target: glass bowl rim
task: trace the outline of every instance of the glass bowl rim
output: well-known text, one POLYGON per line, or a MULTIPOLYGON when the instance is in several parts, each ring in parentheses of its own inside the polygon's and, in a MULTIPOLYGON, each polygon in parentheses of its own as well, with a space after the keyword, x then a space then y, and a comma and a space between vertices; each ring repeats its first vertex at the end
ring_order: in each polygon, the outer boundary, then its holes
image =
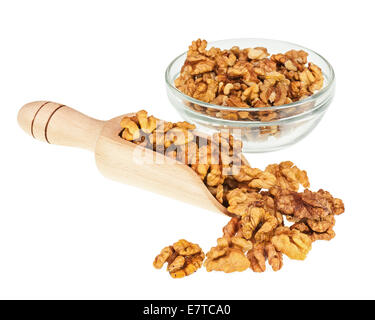
POLYGON ((208 45, 213 45, 218 42, 227 41, 242 41, 249 40, 278 42, 292 46, 296 46, 300 50, 305 50, 309 53, 310 52, 318 56, 328 66, 328 77, 326 86, 317 92, 306 98, 301 100, 280 106, 262 107, 238 108, 239 107, 222 106, 205 102, 191 97, 183 93, 174 86, 174 83, 171 83, 172 78, 170 72, 172 67, 176 61, 187 53, 186 51, 173 59, 166 69, 165 74, 165 81, 168 88, 172 90, 173 93, 190 102, 207 108, 231 111, 250 111, 254 112, 259 111, 274 111, 297 107, 316 100, 334 87, 335 81, 335 73, 331 64, 321 55, 313 50, 297 44, 287 41, 263 38, 234 38, 230 39, 217 40, 208 42, 208 45))

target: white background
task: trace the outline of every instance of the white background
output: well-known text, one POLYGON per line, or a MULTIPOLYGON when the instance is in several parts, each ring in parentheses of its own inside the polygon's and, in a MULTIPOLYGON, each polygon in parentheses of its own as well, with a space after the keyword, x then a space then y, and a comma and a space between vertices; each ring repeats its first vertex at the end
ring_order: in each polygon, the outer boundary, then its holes
POLYGON ((0 5, 0 137, 1 141, 0 244, 0 298, 103 298, 126 299, 144 298, 249 299, 274 298, 374 298, 374 240, 375 236, 374 187, 374 61, 374 9, 371 1, 178 1, 66 1, 2 1, 0 5), (290 159, 309 174, 313 191, 322 188, 345 200, 346 212, 337 218, 336 238, 329 242, 317 242, 304 262, 286 259, 282 271, 259 274, 250 271, 230 274, 200 271, 182 280, 173 280, 165 270, 155 270, 152 265, 154 257, 163 247, 182 238, 198 243, 207 251, 214 245, 228 219, 220 215, 105 179, 96 169, 93 154, 83 150, 44 144, 29 137, 17 126, 16 117, 18 110, 24 103, 36 100, 49 100, 64 103, 98 119, 106 119, 143 108, 166 120, 180 120, 165 94, 164 69, 174 57, 187 49, 190 41, 199 37, 209 40, 245 37, 273 38, 298 43, 319 52, 331 62, 336 71, 337 89, 335 98, 325 117, 313 133, 296 145, 278 152, 246 155, 252 166, 263 168, 268 164, 290 159))

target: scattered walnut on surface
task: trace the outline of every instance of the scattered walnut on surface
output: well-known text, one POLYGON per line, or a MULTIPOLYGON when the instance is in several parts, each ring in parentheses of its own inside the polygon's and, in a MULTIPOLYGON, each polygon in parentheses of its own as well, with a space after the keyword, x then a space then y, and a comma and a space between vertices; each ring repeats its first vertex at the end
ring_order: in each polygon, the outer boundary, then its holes
POLYGON ((265 251, 268 262, 271 266, 273 270, 274 271, 278 271, 282 268, 283 264, 283 257, 281 252, 276 249, 274 245, 270 242, 268 242, 265 246, 265 251))
MULTIPOLYGON (((206 269, 208 272, 215 271, 222 271, 226 273, 236 272, 240 272, 244 271, 249 268, 249 261, 246 257, 242 251, 234 248, 227 248, 224 250, 223 248, 223 254, 215 258, 210 257, 218 254, 215 249, 211 249, 207 254, 208 254, 205 264, 206 269)), ((218 251, 222 249, 217 248, 218 251)))
POLYGON ((275 186, 276 182, 276 177, 271 173, 256 168, 252 168, 247 164, 241 166, 240 172, 236 175, 233 176, 233 178, 240 182, 247 182, 250 188, 269 189, 274 186, 275 186))
POLYGON ((249 261, 244 254, 244 250, 248 250, 252 246, 251 242, 242 241, 238 239, 233 242, 229 239, 225 238, 219 238, 217 242, 217 246, 212 248, 207 254, 207 258, 204 264, 208 272, 215 271, 222 271, 226 273, 236 272, 236 271, 240 272, 244 271, 249 268, 249 261))
POLYGON ((307 189, 306 189, 301 193, 287 190, 283 190, 278 194, 276 196, 276 201, 278 209, 289 218, 290 221, 298 221, 304 218, 311 219, 318 219, 326 217, 329 215, 338 215, 344 212, 344 206, 341 200, 333 197, 330 193, 321 189, 317 192, 313 192, 307 189))
POLYGON ((335 237, 335 233, 333 229, 335 224, 335 220, 334 216, 330 215, 328 216, 317 220, 309 219, 305 219, 301 221, 294 223, 291 227, 291 229, 296 229, 305 234, 309 236, 312 241, 321 240, 330 240, 335 237))
POLYGON ((281 252, 277 250, 270 241, 274 231, 277 226, 277 219, 268 217, 271 221, 266 220, 262 221, 262 215, 270 215, 269 213, 265 213, 264 209, 253 207, 251 211, 256 213, 261 212, 261 215, 254 217, 254 222, 248 216, 244 217, 233 217, 223 229, 223 237, 218 239, 217 246, 212 248, 207 255, 207 259, 205 263, 206 268, 210 271, 214 270, 227 272, 242 271, 246 268, 250 268, 256 272, 263 272, 266 268, 266 261, 268 261, 274 271, 280 270, 283 264, 281 252), (246 223, 250 223, 250 227, 247 229, 246 223), (245 255, 248 261, 245 261, 244 257, 245 255))
POLYGON ((247 253, 247 257, 250 263, 250 268, 255 272, 259 272, 257 273, 264 272, 266 269, 266 258, 264 248, 264 243, 260 243, 253 246, 255 247, 247 253))
POLYGON ((266 271, 266 260, 271 266, 274 271, 278 271, 282 268, 283 264, 283 259, 281 251, 277 251, 273 244, 269 242, 261 242, 256 244, 252 250, 248 251, 247 256, 250 262, 250 267, 253 271, 258 273, 266 271))
POLYGON ((306 189, 303 193, 299 193, 285 190, 283 191, 279 191, 276 198, 277 207, 283 215, 284 214, 289 221, 295 222, 295 224, 291 226, 291 229, 295 229, 309 236, 312 241, 321 240, 331 240, 336 235, 332 228, 335 224, 335 216, 344 213, 344 205, 341 199, 335 198, 328 192, 321 189, 316 193, 306 189))
POLYGON ((262 199, 262 195, 256 192, 249 192, 243 188, 237 188, 228 192, 226 196, 229 205, 227 208, 229 212, 240 216, 244 216, 251 208, 259 206, 262 199))
POLYGON ((249 210, 247 214, 242 217, 240 224, 243 237, 248 240, 253 239, 257 242, 268 241, 273 231, 279 224, 277 218, 272 214, 268 212, 263 208, 258 207, 254 207, 249 210))
POLYGON ((160 269, 163 267, 164 263, 168 261, 169 258, 173 255, 174 251, 172 246, 168 246, 168 247, 163 248, 158 256, 156 256, 156 257, 153 264, 155 268, 160 269))
POLYGON ((303 260, 306 258, 307 254, 311 249, 311 239, 306 235, 295 229, 291 230, 290 228, 286 227, 279 227, 275 232, 274 236, 271 238, 271 242, 277 250, 287 255, 289 258, 297 260, 303 260))
POLYGON ((223 229, 223 237, 217 240, 217 246, 212 248, 207 254, 207 258, 205 264, 207 271, 221 271, 228 273, 239 271, 240 272, 250 268, 250 261, 246 258, 246 253, 253 248, 253 243, 249 240, 244 238, 240 230, 240 223, 241 219, 238 217, 233 217, 223 229))
POLYGON ((183 239, 175 243, 171 246, 165 247, 161 252, 155 259, 153 264, 156 269, 161 269, 163 265, 167 262, 168 264, 167 269, 173 278, 181 278, 190 275, 196 271, 202 266, 205 256, 199 245, 191 243, 183 239))
POLYGON ((276 179, 275 187, 276 186, 282 189, 290 190, 294 191, 298 191, 300 186, 301 185, 307 189, 310 185, 309 180, 306 171, 301 170, 290 161, 285 161, 278 164, 272 164, 267 166, 265 171, 272 174, 276 179))
MULTIPOLYGON (((330 240, 335 237, 335 233, 333 229, 335 222, 335 218, 333 214, 328 215, 323 217, 317 217, 309 219, 307 218, 303 218, 295 222, 290 228, 298 230, 303 233, 309 236, 312 241, 321 240, 330 240)), ((290 221, 294 219, 289 218, 290 221)))
POLYGON ((239 229, 239 227, 240 217, 236 217, 238 216, 231 218, 231 219, 223 228, 223 237, 227 239, 229 239, 235 236, 239 229))

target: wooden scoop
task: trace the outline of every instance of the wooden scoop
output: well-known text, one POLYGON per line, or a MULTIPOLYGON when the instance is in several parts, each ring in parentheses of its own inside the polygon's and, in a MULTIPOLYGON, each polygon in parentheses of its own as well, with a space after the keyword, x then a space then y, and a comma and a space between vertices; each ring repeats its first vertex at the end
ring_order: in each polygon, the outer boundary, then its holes
POLYGON ((97 166, 102 174, 108 178, 155 192, 209 210, 227 214, 227 209, 218 202, 195 172, 188 166, 182 163, 174 161, 161 154, 139 146, 123 139, 118 135, 121 131, 120 121, 125 115, 120 116, 107 121, 96 120, 62 104, 46 101, 38 101, 25 104, 18 113, 18 122, 22 129, 27 133, 37 139, 52 144, 77 147, 94 151, 97 166), (135 152, 139 153, 140 147, 145 159, 154 159, 154 157, 163 157, 165 161, 140 161, 134 156, 135 152))

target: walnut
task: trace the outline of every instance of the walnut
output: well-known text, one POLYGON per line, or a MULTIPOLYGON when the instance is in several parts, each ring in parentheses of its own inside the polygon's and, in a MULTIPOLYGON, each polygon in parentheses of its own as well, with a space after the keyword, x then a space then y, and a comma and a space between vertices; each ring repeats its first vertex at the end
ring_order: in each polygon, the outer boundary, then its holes
POLYGON ((223 204, 224 198, 224 188, 223 184, 219 184, 217 187, 213 187, 207 186, 209 190, 216 199, 222 204, 223 204))
POLYGON ((278 219, 272 214, 268 212, 263 208, 257 207, 251 207, 244 216, 242 216, 240 224, 243 237, 248 240, 253 239, 258 242, 261 241, 268 240, 271 235, 273 231, 279 224, 278 219))
POLYGON ((228 201, 229 206, 227 208, 229 212, 240 216, 244 216, 252 207, 257 207, 262 205, 262 195, 258 193, 254 192, 249 192, 245 189, 241 189, 237 188, 238 189, 231 190, 227 193, 226 197, 228 201))
MULTIPOLYGON (((211 252, 206 256, 215 259, 224 256, 228 253, 228 248, 236 248, 247 254, 251 269, 256 272, 261 272, 265 271, 265 262, 268 260, 274 271, 278 271, 282 266, 282 253, 276 249, 268 239, 265 243, 263 240, 266 237, 254 237, 252 241, 246 239, 246 230, 242 229, 243 219, 245 218, 233 217, 223 229, 223 238, 219 238, 217 247, 211 249, 211 252)), ((261 234, 265 231, 270 231, 269 240, 274 233, 270 232, 274 229, 270 224, 270 221, 266 221, 257 231, 264 229, 259 233, 261 234)), ((265 210, 261 208, 254 208, 254 211, 258 209, 265 210)))
POLYGON ((174 250, 179 254, 185 256, 189 255, 193 255, 197 253, 201 252, 201 247, 200 249, 199 245, 191 243, 183 239, 181 240, 180 240, 173 245, 174 250))
POLYGON ((202 55, 194 56, 190 56, 188 52, 188 58, 181 70, 181 74, 179 78, 176 79, 175 84, 178 89, 184 93, 194 98, 205 102, 209 102, 213 101, 216 96, 218 88, 218 83, 215 79, 215 75, 209 72, 213 70, 215 64, 212 60, 202 55), (199 76, 197 75, 203 74, 202 76, 195 79, 194 77, 199 76))
POLYGON ((239 114, 236 112, 234 112, 222 110, 221 111, 216 113, 217 116, 224 119, 229 120, 238 120, 239 118, 239 114))
POLYGON ((283 189, 295 191, 298 191, 301 184, 303 187, 308 188, 310 185, 308 177, 306 171, 301 170, 290 161, 285 161, 278 164, 272 164, 267 166, 265 171, 272 174, 276 177, 276 181, 275 185, 283 189))
POLYGON ((266 78, 263 83, 259 85, 260 91, 259 98, 260 96, 261 101, 267 105, 271 105, 278 106, 283 105, 289 102, 287 98, 290 81, 286 79, 281 73, 274 72, 274 74, 266 76, 266 78))
MULTIPOLYGON (((194 94, 196 86, 195 81, 193 77, 190 73, 191 72, 191 68, 187 69, 187 67, 183 72, 182 69, 180 75, 175 81, 175 85, 177 89, 178 89, 185 94, 189 96, 191 96, 194 94)), ((194 106, 194 108, 198 111, 203 110, 199 105, 194 106)))
POLYGON ((269 59, 261 59, 263 60, 253 61, 251 62, 254 68, 254 72, 257 74, 258 78, 262 81, 266 78, 266 75, 271 74, 278 71, 277 68, 277 64, 273 61, 269 59))
POLYGON ((282 253, 276 250, 275 246, 272 243, 268 242, 265 246, 265 251, 267 259, 273 270, 274 271, 278 271, 282 268, 283 264, 283 260, 282 253))
MULTIPOLYGON (((228 96, 227 96, 223 94, 219 94, 211 103, 216 105, 227 106, 227 104, 228 96)), ((210 115, 215 116, 218 112, 218 110, 216 109, 207 108, 206 110, 210 115)), ((219 89, 221 84, 223 83, 219 83, 219 89)))
POLYGON ((234 79, 239 80, 248 86, 249 86, 254 83, 258 83, 260 81, 259 80, 255 71, 254 72, 254 67, 251 63, 244 61, 237 61, 233 67, 228 68, 227 74, 230 79, 234 79))
POLYGON ((227 239, 229 239, 235 236, 239 228, 240 217, 233 217, 228 223, 227 225, 223 227, 223 237, 227 239))
POLYGON ((202 266, 205 256, 203 252, 200 253, 192 256, 184 257, 184 263, 178 270, 170 271, 170 275, 174 278, 180 278, 191 275, 193 273, 197 271, 202 266))
POLYGON ((309 235, 312 242, 319 240, 324 240, 328 241, 334 238, 336 234, 335 233, 331 226, 328 230, 322 233, 320 233, 312 231, 309 235))
MULTIPOLYGON (((232 218, 229 222, 223 229, 223 236, 227 243, 245 252, 249 251, 248 256, 252 270, 258 269, 262 269, 262 260, 255 263, 261 257, 268 258, 274 270, 279 270, 282 265, 282 258, 281 253, 275 251, 276 250, 269 241, 274 234, 274 231, 283 221, 261 207, 251 207, 248 211, 248 213, 240 218, 238 217, 232 218), (259 268, 254 266, 254 264, 260 266, 259 268), (259 250, 262 250, 262 254, 260 255, 259 250), (260 244, 264 246, 260 249, 260 244), (254 244, 256 246, 252 248, 254 244)), ((273 206, 267 199, 268 195, 263 195, 266 199, 267 204, 260 202, 264 207, 273 206)))
POLYGON ((255 207, 262 208, 266 211, 274 216, 277 220, 279 225, 283 223, 283 218, 281 214, 278 210, 274 199, 269 192, 263 192, 259 193, 255 190, 249 190, 245 188, 238 188, 230 190, 226 193, 226 199, 228 203, 227 207, 229 212, 235 214, 239 216, 244 216, 249 213, 250 209, 255 207))
POLYGON ((262 47, 258 47, 256 48, 248 48, 248 58, 252 60, 255 59, 259 60, 262 59, 266 58, 269 55, 266 48, 262 47))
POLYGON ((266 269, 266 258, 264 250, 264 244, 262 243, 258 243, 260 244, 256 244, 252 250, 248 251, 247 256, 248 259, 250 263, 250 268, 255 272, 264 272, 266 269))
POLYGON ((305 218, 317 220, 328 216, 329 215, 338 215, 344 212, 344 207, 341 199, 333 198, 330 193, 321 189, 317 192, 313 192, 307 189, 305 189, 303 193, 298 193, 293 191, 283 190, 276 197, 276 201, 278 210, 289 218, 290 221, 298 221, 305 218))
POLYGON ((230 154, 234 152, 239 154, 241 152, 242 146, 242 141, 240 140, 235 139, 229 132, 230 131, 221 131, 221 132, 213 134, 212 138, 212 142, 213 142, 219 146, 221 151, 225 151, 229 153, 230 154))
POLYGON ((164 133, 168 131, 174 127, 175 126, 172 122, 164 121, 160 121, 160 119, 157 123, 157 127, 155 131, 152 133, 160 133, 163 137, 164 135, 164 133))
POLYGON ((251 241, 245 239, 239 236, 235 236, 230 239, 232 247, 237 248, 243 251, 243 252, 247 252, 247 251, 252 249, 253 245, 251 241))
POLYGON ((195 125, 190 123, 186 121, 181 121, 183 122, 178 122, 174 124, 175 127, 188 130, 192 130, 196 129, 196 126, 195 125))
POLYGON ((217 164, 211 164, 206 178, 206 182, 208 186, 217 186, 224 183, 224 178, 222 174, 222 169, 221 165, 217 164))
POLYGON ((165 137, 165 147, 167 148, 171 145, 173 144, 177 146, 184 145, 188 144, 189 143, 194 140, 194 135, 190 130, 178 127, 174 127, 166 132, 165 137))
POLYGON ((308 54, 305 51, 301 50, 291 50, 283 54, 276 54, 271 56, 271 60, 272 60, 280 64, 285 66, 287 70, 292 71, 302 71, 305 69, 305 65, 307 62, 307 58, 308 54))
POLYGON ((161 269, 165 262, 167 262, 174 252, 173 247, 169 246, 163 248, 158 256, 156 256, 156 257, 153 264, 155 268, 160 269, 161 269))
POLYGON ((121 127, 125 129, 121 132, 121 137, 127 140, 138 144, 145 142, 144 144, 147 145, 146 137, 148 137, 156 128, 160 120, 152 116, 148 116, 147 111, 143 110, 137 112, 134 116, 129 117, 127 116, 122 119, 120 123, 121 127))
POLYGON ((203 263, 205 256, 199 245, 191 243, 187 241, 182 239, 177 242, 171 246, 165 247, 158 256, 154 259, 154 268, 160 269, 167 261, 168 265, 167 269, 173 278, 181 278, 189 275, 193 273, 201 267, 203 263))
POLYGON ((249 268, 250 264, 244 253, 241 249, 230 247, 230 243, 224 238, 219 238, 218 241, 217 246, 212 248, 207 254, 207 258, 204 264, 208 272, 215 271, 222 271, 226 273, 237 272, 235 271, 241 272, 249 268))
POLYGON ((259 98, 259 88, 258 84, 254 83, 255 84, 252 84, 243 91, 241 95, 241 100, 246 102, 250 104, 253 104, 254 101, 259 98))
POLYGON ((240 189, 244 191, 250 192, 254 192, 258 193, 259 192, 259 188, 253 188, 249 187, 248 182, 240 182, 233 178, 233 174, 232 176, 226 176, 225 182, 225 186, 226 184, 228 186, 227 191, 228 192, 235 189, 240 189))
POLYGON ((124 117, 121 121, 120 125, 124 128, 124 129, 121 134, 122 138, 129 141, 137 140, 140 136, 140 129, 135 121, 128 117, 124 117))
POLYGON ((176 272, 184 267, 185 263, 185 258, 182 256, 178 256, 168 265, 167 270, 171 273, 172 273, 176 272))
POLYGON ((276 185, 276 178, 272 173, 255 168, 252 168, 248 165, 242 165, 241 168, 240 172, 236 175, 234 175, 234 179, 235 179, 240 182, 248 182, 248 186, 251 188, 268 189, 276 185))
POLYGON ((287 227, 280 227, 275 231, 275 235, 271 238, 271 242, 277 250, 287 255, 289 258, 297 260, 304 260, 311 249, 311 240, 308 236, 296 229, 291 229, 287 227))
POLYGON ((276 203, 274 198, 269 191, 263 191, 261 192, 262 198, 262 205, 264 209, 268 212, 273 214, 276 218, 278 222, 279 225, 283 225, 283 217, 281 213, 281 212, 278 211, 276 203))
POLYGON ((235 271, 241 272, 249 268, 249 261, 246 257, 242 251, 234 248, 229 248, 225 250, 225 254, 215 259, 209 258, 209 256, 205 262, 206 269, 208 272, 215 271, 222 271, 226 273, 237 272, 235 271))
POLYGON ((276 250, 276 249, 271 242, 264 243, 260 243, 256 244, 252 250, 248 251, 247 256, 250 262, 250 268, 255 272, 264 272, 266 269, 266 262, 268 259, 268 262, 271 266, 274 271, 278 271, 282 268, 283 264, 283 260, 282 253, 276 250))
POLYGON ((307 219, 306 222, 307 224, 311 229, 312 230, 318 233, 323 233, 325 232, 335 224, 335 219, 333 215, 327 215, 329 216, 318 218, 320 219, 307 219))
POLYGON ((136 116, 137 118, 141 129, 146 133, 149 134, 153 132, 156 129, 157 125, 158 119, 152 116, 148 117, 147 114, 148 113, 144 110, 142 110, 138 112, 137 111, 136 116))
POLYGON ((228 96, 233 88, 234 88, 234 85, 232 83, 228 83, 224 86, 223 91, 224 95, 227 95, 228 96))
POLYGON ((274 136, 281 132, 280 126, 276 125, 277 126, 263 126, 259 127, 259 134, 262 136, 274 136))
MULTIPOLYGON (((228 99, 226 101, 226 105, 232 107, 245 108, 249 108, 250 106, 241 99, 242 98, 234 95, 230 95, 228 99)), ((238 112, 231 112, 223 110, 220 111, 223 115, 228 114, 234 114, 238 116, 238 112)), ((240 110, 239 112, 241 112, 240 110)))
POLYGON ((178 160, 188 165, 196 164, 197 160, 198 146, 197 144, 194 140, 184 145, 180 145, 179 148, 178 160))
POLYGON ((227 273, 237 271, 244 271, 250 266, 249 262, 245 255, 246 252, 252 249, 253 245, 251 241, 244 239, 240 233, 238 233, 240 219, 234 216, 223 229, 223 237, 217 240, 217 246, 212 248, 207 254, 207 259, 205 263, 207 271, 223 271, 227 273))
POLYGON ((274 186, 275 180, 276 180, 274 176, 271 174, 267 172, 262 171, 255 175, 255 176, 249 183, 249 187, 254 188, 264 189, 268 189, 274 186))
POLYGON ((297 222, 291 226, 291 229, 296 229, 305 234, 309 236, 312 241, 321 240, 330 240, 335 237, 335 233, 333 229, 335 224, 335 220, 334 215, 330 215, 321 218, 313 219, 303 219, 297 222))
POLYGON ((301 72, 299 72, 299 79, 303 87, 307 88, 310 93, 313 93, 323 87, 323 82, 324 80, 323 75, 321 69, 317 66, 311 63, 310 63, 308 68, 305 69, 301 72))
MULTIPOLYGON (((197 154, 197 158, 195 162, 191 164, 191 168, 199 175, 202 180, 205 180, 208 173, 209 173, 210 167, 212 163, 215 158, 215 149, 213 153, 213 151, 212 146, 207 144, 200 147, 199 148, 197 154)), ((214 176, 215 172, 218 176, 220 174, 216 171, 215 170, 213 176, 212 174, 212 179, 214 179, 214 176)))
POLYGON ((212 71, 214 69, 215 63, 212 59, 209 58, 209 55, 206 49, 207 41, 198 39, 197 41, 193 41, 192 45, 189 48, 185 65, 184 64, 183 69, 188 67, 189 73, 192 75, 197 75, 212 71))
POLYGON ((192 97, 198 100, 200 100, 204 102, 211 102, 215 99, 217 90, 218 88, 218 83, 213 79, 209 78, 205 80, 204 81, 202 77, 202 81, 198 82, 195 89, 193 95, 192 93, 192 97))
POLYGON ((188 56, 194 55, 197 54, 206 54, 207 41, 205 40, 198 39, 198 40, 192 42, 191 46, 189 46, 188 56))
MULTIPOLYGON (((196 153, 196 146, 194 142, 195 136, 193 132, 196 126, 185 122, 172 123, 170 122, 161 121, 153 117, 147 117, 147 113, 141 112, 137 112, 137 122, 141 129, 141 133, 147 136, 150 147, 157 152, 164 153, 168 156, 188 164, 191 160, 193 163, 196 153)), ((125 129, 122 134, 124 135, 125 129)), ((124 118, 123 121, 127 121, 124 118)))
POLYGON ((236 61, 237 58, 236 57, 232 52, 223 52, 219 50, 217 51, 213 51, 214 56, 217 66, 217 73, 220 74, 225 74, 226 71, 229 66, 233 66, 236 61))

